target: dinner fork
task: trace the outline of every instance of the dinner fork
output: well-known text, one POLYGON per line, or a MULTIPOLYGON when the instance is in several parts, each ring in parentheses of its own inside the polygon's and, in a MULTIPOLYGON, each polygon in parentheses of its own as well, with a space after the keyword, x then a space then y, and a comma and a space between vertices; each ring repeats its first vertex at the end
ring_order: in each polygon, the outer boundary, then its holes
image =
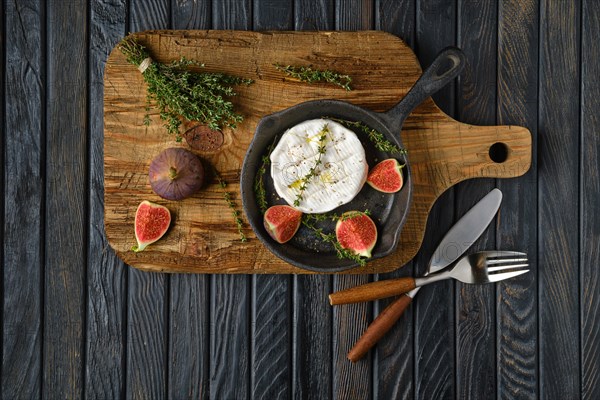
POLYGON ((347 304, 375 300, 398 295, 408 292, 415 288, 446 279, 453 278, 465 283, 476 284, 483 284, 508 279, 529 272, 526 253, 510 251, 484 251, 464 256, 440 272, 417 278, 407 277, 373 282, 329 294, 330 305, 347 304))

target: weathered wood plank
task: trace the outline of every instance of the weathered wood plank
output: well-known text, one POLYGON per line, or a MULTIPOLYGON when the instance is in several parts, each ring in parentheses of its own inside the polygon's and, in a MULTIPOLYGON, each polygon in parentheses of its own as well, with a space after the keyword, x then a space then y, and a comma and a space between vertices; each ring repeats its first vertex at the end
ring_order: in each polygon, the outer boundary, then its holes
POLYGON ((497 307, 497 398, 537 398, 537 271, 537 213, 531 211, 537 209, 537 127, 538 37, 539 21, 538 4, 536 0, 522 1, 512 0, 503 2, 499 6, 497 109, 498 122, 526 126, 531 130, 533 139, 531 170, 522 178, 515 180, 498 180, 497 186, 503 193, 503 204, 498 219, 497 248, 527 252, 532 272, 498 284, 496 293, 497 307))
POLYGON ((600 118, 598 114, 600 107, 600 84, 598 80, 600 73, 600 47, 598 40, 600 33, 600 5, 596 2, 583 2, 582 17, 582 80, 582 96, 581 113, 582 117, 581 138, 580 200, 580 219, 581 223, 579 243, 580 247, 580 308, 581 340, 581 398, 590 400, 600 398, 600 271, 598 267, 600 263, 600 229, 600 167, 600 118))
MULTIPOLYGON (((333 397, 333 388, 332 317, 333 312, 327 301, 327 296, 332 290, 332 278, 327 275, 315 275, 301 276, 295 275, 293 286, 293 377, 292 383, 294 399, 303 399, 312 397, 325 400, 333 397)), ((334 20, 333 13, 333 2, 329 0, 312 1, 308 0, 295 0, 294 5, 294 30, 332 30, 334 20)))
POLYGON ((579 398, 581 373, 580 367, 579 282, 579 211, 579 179, 578 170, 579 166, 580 74, 580 1, 563 2, 542 1, 540 15, 540 43, 539 110, 538 189, 539 296, 539 396, 543 398, 579 398))
MULTIPOLYGON (((168 393, 167 398, 172 399, 199 399, 208 397, 209 382, 210 328, 210 290, 211 280, 210 276, 199 274, 175 274, 170 277, 169 308, 169 318, 168 393)), ((172 29, 209 29, 212 22, 211 1, 177 1, 172 4, 172 29)))
POLYGON ((127 286, 127 270, 123 263, 110 248, 105 235, 103 218, 104 210, 103 183, 104 179, 103 162, 103 79, 105 62, 112 48, 125 33, 125 22, 126 11, 125 2, 99 1, 90 2, 89 82, 90 88, 89 118, 90 124, 89 163, 89 212, 90 226, 89 230, 88 265, 87 285, 88 289, 86 349, 86 375, 85 398, 116 398, 123 397, 125 393, 125 375, 123 367, 125 360, 125 329, 127 286))
MULTIPOLYGON (((250 381, 251 357, 250 349, 251 337, 250 321, 251 315, 251 280, 249 276, 215 275, 212 281, 211 295, 210 368, 210 385, 209 390, 211 399, 236 398, 249 398, 251 393, 250 381)), ((214 29, 248 29, 252 27, 251 4, 248 0, 241 1, 229 0, 227 1, 213 2, 212 16, 214 29)), ((234 201, 240 203, 240 199, 234 197, 234 201)))
MULTIPOLYGON (((373 363, 373 398, 382 400, 396 398, 411 398, 414 394, 414 341, 413 306, 409 308, 395 325, 379 342, 371 352, 373 363)), ((374 3, 375 29, 391 33, 399 37, 407 43, 414 46, 416 32, 416 13, 415 2, 411 0, 395 1, 379 0, 374 3)), ((413 263, 411 262, 394 272, 375 276, 374 280, 387 279, 412 275, 414 271, 413 263)), ((376 301, 373 306, 373 316, 370 322, 395 299, 376 301)))
MULTIPOLYGON (((252 329, 251 333, 252 347, 251 397, 257 399, 284 399, 291 398, 292 392, 292 318, 293 277, 286 275, 256 275, 252 281, 252 329)), ((254 1, 253 16, 253 30, 293 30, 293 1, 266 1, 254 1)))
MULTIPOLYGON (((444 398, 453 398, 455 394, 455 341, 454 282, 440 282, 434 287, 426 287, 421 290, 413 302, 415 347, 414 352, 415 398, 421 399, 444 398)), ((456 1, 438 0, 433 2, 417 2, 415 49, 422 66, 429 65, 440 50, 451 45, 455 45, 457 25, 456 16, 456 1)), ((420 251, 414 261, 414 269, 417 275, 423 274, 426 270, 429 260, 441 239, 452 225, 454 220, 454 189, 450 188, 434 203, 428 218, 425 238, 420 251)), ((455 116, 455 81, 433 96, 435 103, 448 115, 455 116)))
POLYGON ((3 266, 2 315, 2 357, 0 398, 39 398, 42 379, 42 332, 44 224, 43 210, 44 196, 44 174, 40 164, 45 160, 44 91, 44 48, 42 43, 43 7, 36 1, 18 2, 3 2, 0 8, 4 26, 0 35, 0 76, 4 78, 0 84, 0 108, 0 123, 3 129, 2 149, 0 153, 0 179, 3 195, 0 214, 2 247, 0 251, 3 266))
MULTIPOLYGON (((168 335, 169 317, 168 298, 170 278, 160 273, 147 273, 130 268, 128 271, 127 328, 126 397, 136 399, 159 398, 165 397, 168 392, 167 383, 168 371, 168 335)), ((170 0, 132 0, 130 4, 128 28, 132 32, 152 29, 169 29, 170 17, 170 0)), ((135 213, 135 208, 130 211, 135 213)))
MULTIPOLYGON (((417 20, 416 24, 417 34, 416 44, 414 48, 419 58, 421 65, 430 65, 439 51, 447 46, 456 45, 457 27, 457 2, 448 0, 434 0, 430 1, 417 1, 417 20)), ((454 116, 456 105, 456 83, 452 82, 431 97, 440 109, 449 115, 454 116)))
POLYGON ((334 6, 334 2, 331 0, 297 0, 293 2, 295 7, 294 16, 294 20, 295 30, 332 30, 334 26, 335 13, 334 6))
MULTIPOLYGON (((333 398, 371 398, 373 390, 372 373, 372 362, 371 357, 366 357, 353 365, 347 358, 348 352, 366 329, 372 318, 372 304, 368 302, 362 304, 356 304, 340 307, 334 307, 333 312, 333 398)), ((345 0, 335 3, 335 30, 366 30, 374 28, 372 17, 373 13, 373 1, 362 2, 358 0, 345 0)), ((363 284, 372 280, 370 275, 364 274, 362 275, 339 275, 333 277, 333 290, 337 291, 350 287, 363 284)))
MULTIPOLYGON (((460 80, 458 102, 459 121, 482 125, 494 125, 496 118, 497 21, 497 2, 485 0, 461 3, 458 12, 458 43, 465 53, 468 61, 460 80)), ((493 285, 468 285, 457 282, 456 291, 457 298, 456 311, 458 316, 456 337, 457 347, 457 364, 456 386, 458 398, 492 398, 496 392, 496 353, 488 350, 495 347, 496 320, 495 313, 495 289, 493 285)), ((491 190, 494 186, 493 182, 469 181, 457 185, 455 189, 457 216, 463 215, 471 206, 491 190)), ((495 233, 493 229, 489 229, 474 246, 473 250, 493 249, 495 245, 495 233)))
POLYGON ((43 376, 43 397, 50 399, 61 397, 78 398, 82 396, 84 385, 85 317, 85 287, 88 214, 87 203, 88 152, 87 89, 87 1, 72 1, 48 2, 47 7, 47 131, 45 168, 46 178, 45 231, 45 278, 43 376))

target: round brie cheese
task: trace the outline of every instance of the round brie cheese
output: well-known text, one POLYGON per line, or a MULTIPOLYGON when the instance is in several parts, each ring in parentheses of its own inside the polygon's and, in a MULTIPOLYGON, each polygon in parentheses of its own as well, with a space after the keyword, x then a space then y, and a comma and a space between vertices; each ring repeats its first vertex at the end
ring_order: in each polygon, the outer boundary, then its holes
POLYGON ((270 155, 271 165, 271 174, 277 194, 290 205, 305 213, 324 213, 349 202, 358 194, 366 181, 368 170, 364 148, 355 133, 337 122, 325 119, 316 119, 303 122, 287 130, 283 135, 270 155))

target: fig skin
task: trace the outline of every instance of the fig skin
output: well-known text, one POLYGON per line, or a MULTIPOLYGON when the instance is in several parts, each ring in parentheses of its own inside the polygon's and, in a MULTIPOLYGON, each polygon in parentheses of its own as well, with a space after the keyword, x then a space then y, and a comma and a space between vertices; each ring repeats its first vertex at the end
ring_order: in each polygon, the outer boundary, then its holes
POLYGON ((152 160, 149 170, 149 180, 153 191, 162 198, 169 200, 181 200, 189 197, 200 190, 204 181, 204 168, 201 161, 194 153, 182 148, 168 148, 160 153, 152 160))

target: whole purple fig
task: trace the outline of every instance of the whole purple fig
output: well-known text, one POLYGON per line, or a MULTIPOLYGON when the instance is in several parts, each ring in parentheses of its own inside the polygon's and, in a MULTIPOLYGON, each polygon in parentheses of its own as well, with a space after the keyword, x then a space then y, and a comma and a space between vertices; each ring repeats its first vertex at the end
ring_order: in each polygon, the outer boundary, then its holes
POLYGON ((198 191, 202 186, 204 179, 204 169, 201 161, 194 153, 182 148, 168 148, 160 153, 152 160, 149 170, 149 178, 151 187, 156 194, 165 199, 172 200, 180 200, 189 197, 198 191))

